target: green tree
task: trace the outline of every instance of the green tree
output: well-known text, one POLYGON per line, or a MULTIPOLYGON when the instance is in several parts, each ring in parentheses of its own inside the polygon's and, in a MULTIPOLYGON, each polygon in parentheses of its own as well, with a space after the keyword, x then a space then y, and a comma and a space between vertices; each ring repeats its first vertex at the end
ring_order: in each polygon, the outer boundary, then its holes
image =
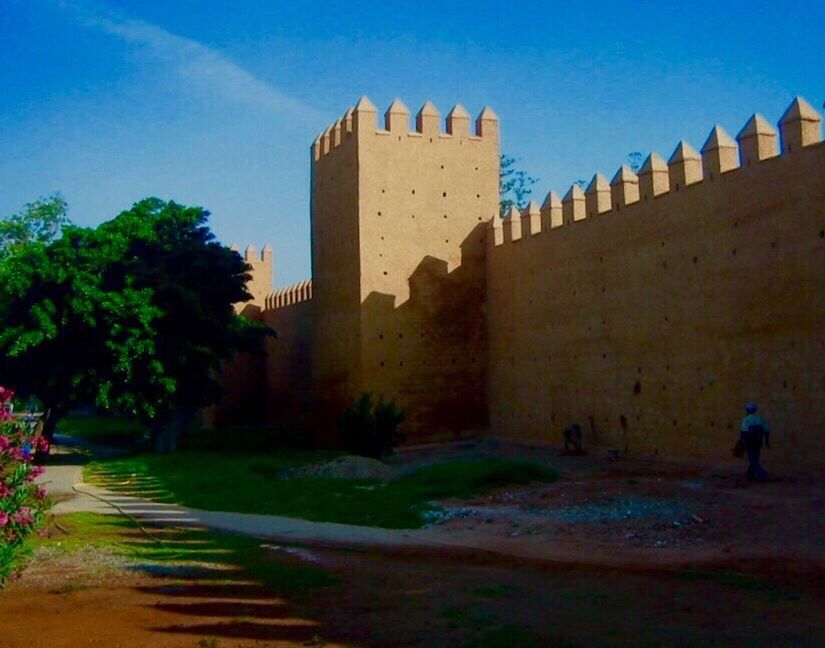
POLYGON ((518 160, 513 157, 500 154, 500 215, 504 216, 511 207, 515 206, 521 210, 526 208, 532 191, 532 187, 538 180, 516 166, 518 160))
POLYGON ((43 402, 46 415, 44 432, 50 439, 58 421, 79 404, 97 402, 102 375, 108 374, 128 383, 133 367, 152 360, 153 322, 161 313, 152 303, 151 291, 112 282, 104 269, 126 251, 99 239, 93 230, 66 226, 62 238, 49 244, 39 241, 13 247, 0 262, 0 383, 12 386, 22 397, 36 396, 43 402))
POLYGON ((107 390, 106 407, 138 417, 152 430, 156 450, 163 452, 174 450, 177 438, 191 416, 200 408, 213 402, 221 392, 216 377, 222 364, 238 351, 260 352, 264 335, 273 333, 268 329, 236 314, 233 304, 251 299, 245 285, 250 278, 249 267, 238 254, 217 242, 207 224, 209 213, 203 209, 150 198, 140 202, 111 221, 100 226, 99 234, 105 238, 130 240, 129 252, 110 268, 122 284, 152 291, 152 303, 161 313, 152 323, 154 332, 152 354, 154 367, 138 367, 129 383, 119 382, 116 374, 102 383, 107 390))
POLYGON ((179 434, 189 417, 199 408, 213 401, 219 391, 216 376, 219 366, 237 351, 257 351, 268 329, 238 316, 231 304, 251 298, 245 289, 249 268, 239 255, 218 243, 207 225, 208 211, 149 198, 95 229, 65 227, 61 238, 51 243, 38 242, 15 247, 0 264, 0 382, 14 386, 20 394, 40 397, 47 409, 46 431, 51 435, 58 420, 77 404, 87 403, 138 418, 150 427, 157 451, 173 451, 179 434))
POLYGON ((41 198, 31 203, 26 204, 21 212, 0 220, 0 252, 6 252, 12 247, 34 242, 47 243, 57 238, 62 228, 70 224, 67 213, 67 203, 58 192, 46 198, 41 198))

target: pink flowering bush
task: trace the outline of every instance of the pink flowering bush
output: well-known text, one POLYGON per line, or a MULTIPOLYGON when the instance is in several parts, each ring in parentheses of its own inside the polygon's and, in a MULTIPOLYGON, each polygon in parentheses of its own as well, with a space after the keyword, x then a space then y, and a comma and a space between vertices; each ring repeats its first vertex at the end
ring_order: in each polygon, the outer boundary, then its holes
POLYGON ((25 539, 41 525, 48 503, 45 488, 32 483, 43 472, 43 468, 32 464, 35 454, 48 451, 48 441, 42 436, 33 434, 24 426, 14 421, 10 408, 13 392, 0 386, 0 586, 17 572, 22 558, 26 552, 25 539))

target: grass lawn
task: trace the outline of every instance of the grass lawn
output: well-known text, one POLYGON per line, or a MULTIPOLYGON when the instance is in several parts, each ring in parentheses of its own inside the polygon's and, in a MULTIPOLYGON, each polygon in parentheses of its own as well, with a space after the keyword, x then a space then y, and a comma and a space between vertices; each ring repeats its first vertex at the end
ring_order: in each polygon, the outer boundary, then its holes
POLYGON ((95 443, 126 444, 142 439, 147 430, 136 421, 121 418, 89 415, 91 416, 70 416, 58 422, 57 433, 67 435, 95 443))
POLYGON ((270 454, 198 452, 183 452, 165 455, 143 455, 130 458, 93 462, 86 467, 86 480, 114 489, 160 501, 167 501, 202 509, 278 515, 313 520, 392 528, 419 528, 425 524, 425 513, 437 509, 434 500, 471 497, 503 486, 552 481, 556 478, 555 471, 536 463, 508 460, 455 460, 421 468, 385 484, 375 480, 349 480, 312 477, 281 477, 282 470, 302 465, 327 461, 336 455, 330 453, 285 451, 270 454))

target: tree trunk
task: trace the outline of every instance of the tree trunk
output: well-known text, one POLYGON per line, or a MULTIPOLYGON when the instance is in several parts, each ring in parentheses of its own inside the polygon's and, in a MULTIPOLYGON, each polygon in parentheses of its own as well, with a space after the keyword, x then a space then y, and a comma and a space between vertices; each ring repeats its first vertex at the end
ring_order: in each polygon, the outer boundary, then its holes
POLYGON ((58 422, 66 416, 66 411, 62 408, 54 406, 45 408, 43 419, 42 435, 48 440, 50 444, 53 443, 54 436, 58 422))
POLYGON ((177 441, 188 423, 189 417, 185 412, 176 412, 157 419, 151 426, 151 440, 154 451, 159 454, 163 454, 175 452, 177 448, 177 441))

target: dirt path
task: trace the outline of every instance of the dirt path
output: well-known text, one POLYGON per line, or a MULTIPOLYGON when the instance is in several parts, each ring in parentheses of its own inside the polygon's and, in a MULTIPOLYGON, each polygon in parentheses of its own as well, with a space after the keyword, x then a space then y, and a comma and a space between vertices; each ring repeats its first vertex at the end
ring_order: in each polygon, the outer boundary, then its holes
MULTIPOLYGON (((299 550, 271 545, 265 555, 282 570, 274 581, 264 584, 256 571, 239 571, 221 563, 184 567, 172 564, 124 563, 104 552, 85 550, 61 558, 42 553, 22 579, 0 596, 0 637, 5 648, 51 648, 95 646, 208 648, 290 646, 530 647, 535 646, 673 645, 819 646, 825 641, 825 594, 820 580, 806 576, 770 575, 758 578, 729 571, 634 571, 575 566, 543 566, 507 560, 459 561, 428 553, 388 556, 364 552, 299 550), (296 571, 307 568, 325 573, 329 580, 308 588, 296 587, 296 571)), ((159 531, 173 537, 174 530, 159 531)))

